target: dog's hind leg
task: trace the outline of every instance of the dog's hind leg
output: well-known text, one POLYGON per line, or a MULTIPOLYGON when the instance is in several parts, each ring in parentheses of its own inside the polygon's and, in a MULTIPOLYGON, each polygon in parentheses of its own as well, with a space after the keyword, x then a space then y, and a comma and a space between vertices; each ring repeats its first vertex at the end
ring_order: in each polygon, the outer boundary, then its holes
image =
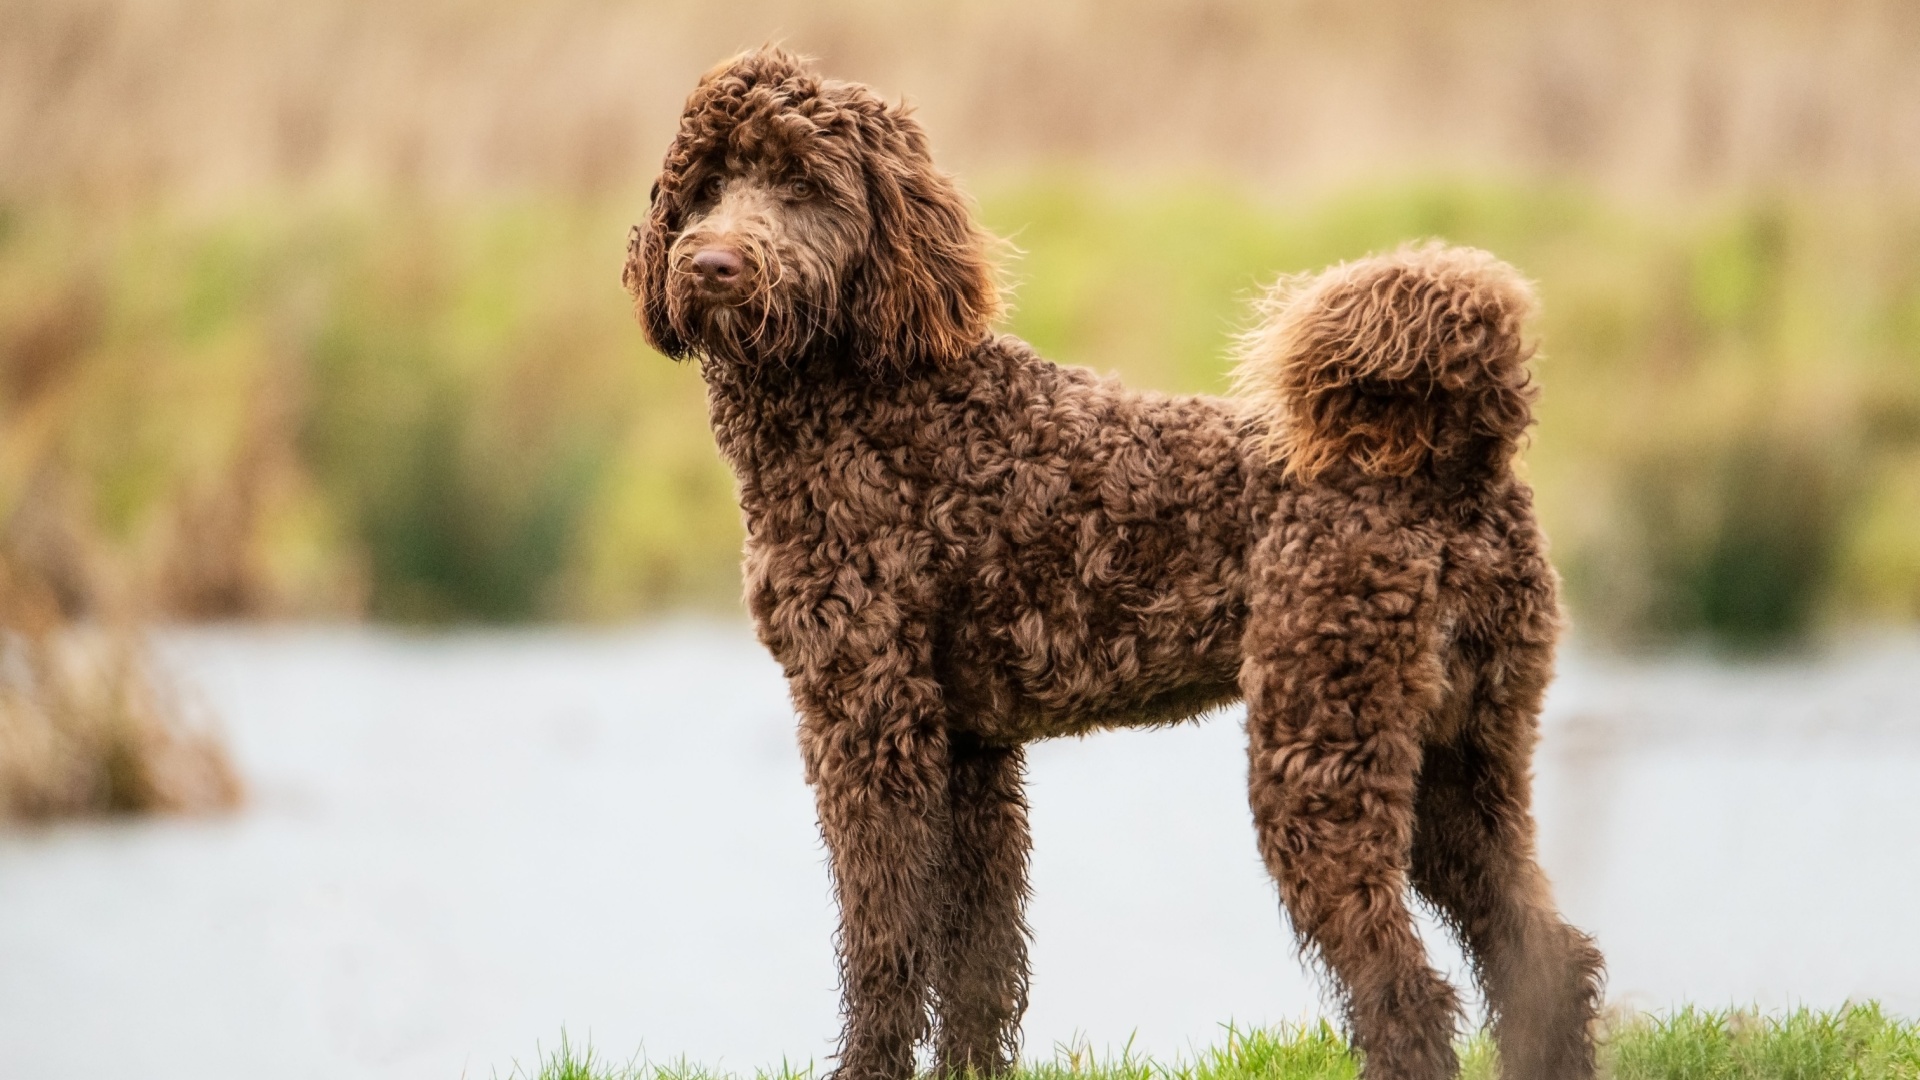
MULTIPOLYGON (((1337 981, 1366 1080, 1446 1080, 1459 1070, 1452 1043, 1460 1015, 1456 995, 1429 965, 1406 898, 1422 723, 1435 706, 1444 677, 1436 658, 1437 631, 1432 614, 1437 569, 1433 557, 1412 547, 1401 531, 1359 536, 1344 522, 1297 537, 1278 552, 1263 552, 1246 642, 1242 679, 1248 710, 1250 799, 1263 858, 1276 880, 1302 945, 1322 962, 1337 981)), ((1281 547, 1277 536, 1262 548, 1281 547)))
POLYGON ((1500 679, 1482 678, 1468 728, 1449 745, 1428 747, 1419 797, 1412 869, 1414 883, 1455 929, 1471 959, 1489 1005, 1503 1076, 1509 1080, 1584 1080, 1595 1072, 1591 1028, 1599 1004, 1602 958, 1589 937, 1564 923, 1554 907, 1548 881, 1534 859, 1534 828, 1529 807, 1529 763, 1540 696, 1551 668, 1550 646, 1538 645, 1509 649, 1500 679))
POLYGON ((907 1080, 914 1074, 914 1047, 927 1034, 930 981, 938 966, 939 910, 937 863, 945 841, 950 763, 938 686, 916 660, 913 636, 867 634, 859 635, 878 647, 832 657, 792 678, 794 696, 802 711, 801 745, 816 802, 840 911, 839 948, 843 1024, 835 1076, 841 1080, 907 1080))
POLYGON ((1022 781, 1024 754, 1019 747, 992 747, 955 739, 949 788, 951 834, 941 865, 939 888, 945 902, 941 964, 934 977, 937 1065, 944 1074, 1000 1074, 1012 1069, 1018 1053, 1018 1025, 1027 1001, 1027 931, 1023 915, 1027 891, 1027 860, 1030 843, 1022 781))

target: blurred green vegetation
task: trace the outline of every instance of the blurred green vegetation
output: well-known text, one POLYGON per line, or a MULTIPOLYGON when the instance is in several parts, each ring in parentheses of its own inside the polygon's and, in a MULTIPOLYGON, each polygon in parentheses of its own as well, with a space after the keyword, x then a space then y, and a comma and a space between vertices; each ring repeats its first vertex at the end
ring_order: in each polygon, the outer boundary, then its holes
POLYGON ((1581 630, 1620 646, 1702 641, 1742 652, 1785 646, 1834 621, 1909 620, 1920 609, 1920 206, 1859 205, 1759 197, 1691 205, 1626 204, 1567 187, 1454 182, 1400 186, 1280 208, 1239 190, 1201 185, 1133 192, 1071 177, 1011 189, 987 201, 989 219, 1025 248, 1013 329, 1059 360, 1118 370, 1134 382, 1177 390, 1224 391, 1227 370, 1219 355, 1257 282, 1430 235, 1489 248, 1537 279, 1544 301, 1538 376, 1546 389, 1527 463, 1581 630))
MULTIPOLYGON (((39 450, 0 461, 0 506, 52 468, 84 535, 159 612, 180 616, 358 615, 412 622, 620 617, 666 607, 735 603, 739 529, 729 478, 711 448, 698 372, 648 352, 617 282, 625 230, 641 201, 328 204, 292 198, 202 214, 180 209, 87 214, 25 204, 0 214, 0 395, 43 397, 59 412, 39 450)), ((1025 252, 1008 266, 1015 307, 1008 327, 1057 360, 1117 371, 1137 386, 1220 392, 1227 386, 1226 347, 1260 283, 1427 235, 1487 247, 1540 282, 1544 397, 1527 463, 1582 632, 1623 646, 1701 640, 1737 649, 1777 648, 1835 623, 1920 617, 1920 205, 1759 196, 1709 202, 1628 202, 1551 184, 1412 183, 1292 203, 1209 181, 1127 184, 1099 174, 1051 173, 988 185, 981 201, 986 222, 1025 252)))

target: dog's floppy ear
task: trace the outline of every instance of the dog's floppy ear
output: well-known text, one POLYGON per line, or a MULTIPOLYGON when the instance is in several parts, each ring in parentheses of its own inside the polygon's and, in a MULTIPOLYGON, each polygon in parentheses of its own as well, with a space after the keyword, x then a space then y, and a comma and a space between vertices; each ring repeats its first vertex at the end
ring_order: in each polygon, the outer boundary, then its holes
POLYGON ((650 345, 671 359, 683 359, 692 351, 687 342, 676 333, 668 316, 667 283, 669 274, 668 255, 673 233, 677 227, 677 214, 674 209, 675 199, 662 197, 662 181, 670 178, 663 175, 651 187, 649 212, 644 224, 632 226, 629 235, 621 282, 632 298, 635 313, 650 345))
POLYGON ((941 364, 963 357, 984 339, 1001 306, 990 254, 991 238, 974 223, 966 200, 952 180, 934 167, 922 129, 904 110, 887 105, 864 91, 851 89, 855 95, 846 105, 860 114, 861 162, 873 232, 861 263, 852 270, 846 299, 847 343, 861 363, 878 368, 904 369, 918 362, 941 364))

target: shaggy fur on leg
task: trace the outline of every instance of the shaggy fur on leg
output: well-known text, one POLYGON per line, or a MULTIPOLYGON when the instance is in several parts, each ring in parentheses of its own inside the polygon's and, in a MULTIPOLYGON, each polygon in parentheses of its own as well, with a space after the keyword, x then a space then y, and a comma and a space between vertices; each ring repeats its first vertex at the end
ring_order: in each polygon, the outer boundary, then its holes
POLYGON ((987 237, 908 113, 856 85, 822 80, 780 50, 764 49, 716 67, 693 91, 643 223, 632 233, 624 279, 649 340, 668 356, 698 358, 717 444, 735 472, 746 529, 746 596, 761 637, 788 676, 841 911, 842 1080, 905 1080, 925 1039, 943 1072, 1002 1072, 1014 1062, 1026 988, 1026 810, 1021 788, 1022 745, 1036 739, 1185 720, 1240 698, 1248 704, 1249 790, 1260 846, 1303 945, 1332 975, 1368 1080, 1435 1080, 1455 1074, 1456 994, 1427 964, 1407 903, 1417 889, 1461 935, 1487 997, 1509 1080, 1590 1077, 1601 960, 1589 939, 1560 920, 1534 856, 1527 769, 1559 624, 1553 572, 1512 459, 1532 416, 1523 325, 1534 299, 1513 270, 1481 252, 1430 245, 1357 262, 1276 287, 1244 348, 1236 397, 1165 397, 1052 364, 989 327, 1000 310, 987 237))

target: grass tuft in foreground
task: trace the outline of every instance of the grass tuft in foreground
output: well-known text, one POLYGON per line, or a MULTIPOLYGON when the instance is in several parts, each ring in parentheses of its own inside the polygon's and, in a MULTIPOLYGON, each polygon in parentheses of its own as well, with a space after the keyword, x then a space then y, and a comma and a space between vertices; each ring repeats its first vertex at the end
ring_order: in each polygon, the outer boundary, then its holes
POLYGON ((1688 1007, 1664 1017, 1639 1017, 1617 1027, 1611 1034, 1605 1054, 1610 1076, 1622 1080, 1827 1080, 1889 1080, 1920 1077, 1920 1023, 1888 1017, 1873 1003, 1827 1012, 1802 1009, 1777 1017, 1750 1011, 1710 1011, 1688 1007))
MULTIPOLYGON (((1824 1011, 1800 1009, 1783 1015, 1750 1010, 1704 1010, 1690 1006, 1664 1016, 1632 1016, 1613 1021, 1603 1037, 1600 1074, 1610 1080, 1920 1080, 1920 1022, 1887 1016, 1876 1003, 1824 1011)), ((1085 1046, 1057 1046, 1052 1060, 1023 1065, 1013 1080, 1356 1080, 1359 1069, 1342 1036, 1325 1021, 1313 1025, 1244 1030, 1229 1025, 1223 1042, 1186 1059, 1164 1064, 1134 1053, 1130 1046, 1103 1057, 1085 1046)), ((659 1065, 636 1060, 620 1066, 597 1058, 591 1048, 575 1048, 563 1034, 559 1049, 543 1054, 534 1072, 516 1066, 509 1080, 739 1080, 735 1075, 681 1062, 659 1065)), ((1499 1072, 1490 1040, 1482 1033, 1460 1044, 1461 1080, 1494 1080, 1499 1072)), ((818 1070, 786 1064, 754 1072, 753 1080, 812 1080, 818 1070)))

